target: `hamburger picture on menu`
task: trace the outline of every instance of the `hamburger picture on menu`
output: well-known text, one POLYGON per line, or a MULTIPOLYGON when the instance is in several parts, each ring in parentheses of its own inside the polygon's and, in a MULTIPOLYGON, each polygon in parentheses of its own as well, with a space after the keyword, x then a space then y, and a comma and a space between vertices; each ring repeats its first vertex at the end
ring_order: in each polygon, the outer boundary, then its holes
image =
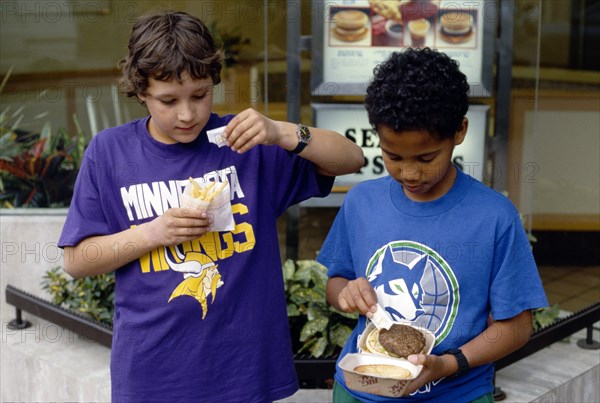
POLYGON ((439 18, 439 36, 442 41, 451 44, 462 44, 470 41, 473 37, 475 21, 473 16, 470 12, 459 10, 453 10, 442 13, 439 18))
POLYGON ((369 38, 370 43, 369 9, 339 8, 331 10, 331 31, 332 44, 338 43, 346 46, 351 45, 362 45, 365 39, 369 38))

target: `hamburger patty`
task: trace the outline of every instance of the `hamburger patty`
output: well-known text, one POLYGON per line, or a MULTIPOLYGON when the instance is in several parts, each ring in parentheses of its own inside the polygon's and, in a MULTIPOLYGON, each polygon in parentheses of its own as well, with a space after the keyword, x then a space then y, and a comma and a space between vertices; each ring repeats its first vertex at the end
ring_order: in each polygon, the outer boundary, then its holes
POLYGON ((379 342, 387 351, 399 357, 405 358, 412 354, 417 354, 421 352, 425 346, 425 338, 422 333, 418 330, 409 326, 400 324, 394 324, 389 330, 385 329, 381 329, 379 333, 379 342))

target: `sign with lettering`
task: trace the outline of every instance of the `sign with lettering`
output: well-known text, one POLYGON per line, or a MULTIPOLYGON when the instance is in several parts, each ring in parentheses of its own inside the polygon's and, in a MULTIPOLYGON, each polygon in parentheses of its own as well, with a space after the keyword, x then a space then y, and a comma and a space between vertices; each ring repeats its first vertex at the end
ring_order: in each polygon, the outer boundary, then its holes
MULTIPOLYGON (((364 166, 358 173, 340 176, 336 180, 335 186, 350 187, 364 180, 378 178, 387 175, 379 145, 379 138, 375 130, 369 123, 367 113, 363 104, 312 104, 314 120, 314 126, 337 131, 363 148, 365 159, 364 166)), ((466 173, 481 181, 484 176, 485 162, 485 139, 487 135, 487 128, 489 107, 485 105, 471 105, 467 113, 469 124, 467 135, 463 143, 454 149, 453 162, 466 173)))

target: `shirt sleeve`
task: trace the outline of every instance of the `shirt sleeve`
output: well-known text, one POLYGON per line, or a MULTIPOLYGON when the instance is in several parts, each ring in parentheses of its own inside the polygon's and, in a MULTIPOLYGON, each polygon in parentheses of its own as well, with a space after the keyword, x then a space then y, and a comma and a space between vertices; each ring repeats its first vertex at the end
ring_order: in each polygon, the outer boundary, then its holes
POLYGON ((500 237, 494 249, 493 264, 494 269, 492 279, 490 293, 491 315, 496 320, 509 319, 526 310, 535 309, 545 307, 548 303, 527 236, 518 216, 512 220, 508 228, 500 237))
POLYGON ((325 240, 323 245, 317 257, 317 261, 328 269, 328 277, 341 277, 352 280, 357 278, 354 268, 353 260, 346 223, 345 212, 345 202, 340 209, 325 240))
POLYGON ((273 208, 277 211, 279 215, 283 214, 287 208, 312 197, 324 197, 328 195, 332 189, 335 177, 321 175, 317 173, 316 166, 310 161, 306 159, 278 147, 267 146, 262 148, 264 153, 272 152, 273 154, 262 158, 264 169, 268 171, 263 178, 257 178, 266 191, 271 192, 275 197, 273 208), (267 177, 274 177, 277 179, 273 182, 269 182, 267 177))
POLYGON ((105 235, 110 234, 109 225, 102 207, 101 193, 98 184, 97 172, 98 168, 95 162, 94 155, 94 148, 95 142, 92 141, 86 151, 79 171, 67 216, 58 244, 59 247, 71 246, 75 246, 83 240, 91 236, 100 235, 105 235))

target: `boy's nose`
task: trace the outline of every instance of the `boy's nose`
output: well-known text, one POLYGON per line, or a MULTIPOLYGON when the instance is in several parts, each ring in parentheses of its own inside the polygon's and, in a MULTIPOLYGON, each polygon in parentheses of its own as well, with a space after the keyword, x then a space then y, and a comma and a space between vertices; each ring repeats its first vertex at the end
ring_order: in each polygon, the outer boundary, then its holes
POLYGON ((402 180, 415 180, 419 178, 419 172, 418 168, 416 164, 408 163, 403 163, 400 170, 400 175, 402 180))
POLYGON ((178 111, 178 119, 183 122, 188 122, 192 120, 194 115, 193 109, 186 105, 183 105, 178 111))

